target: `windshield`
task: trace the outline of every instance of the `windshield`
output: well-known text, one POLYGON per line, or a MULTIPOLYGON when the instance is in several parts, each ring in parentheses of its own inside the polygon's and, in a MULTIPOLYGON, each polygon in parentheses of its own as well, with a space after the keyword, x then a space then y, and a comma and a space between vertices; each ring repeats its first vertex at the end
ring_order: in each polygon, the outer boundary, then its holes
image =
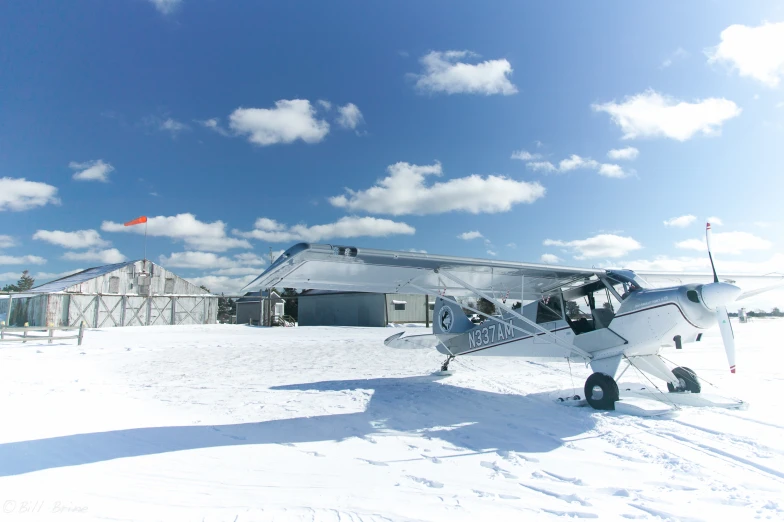
POLYGON ((628 270, 624 270, 622 271, 607 271, 607 277, 614 283, 620 283, 628 285, 633 285, 641 289, 650 288, 650 284, 641 277, 633 272, 628 270))

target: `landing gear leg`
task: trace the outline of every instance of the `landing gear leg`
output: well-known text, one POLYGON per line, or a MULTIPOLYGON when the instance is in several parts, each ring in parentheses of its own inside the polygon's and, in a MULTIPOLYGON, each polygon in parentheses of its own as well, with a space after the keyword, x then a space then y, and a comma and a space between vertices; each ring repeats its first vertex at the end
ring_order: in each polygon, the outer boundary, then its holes
POLYGON ((444 376, 453 375, 454 371, 448 369, 450 362, 456 357, 453 355, 449 355, 444 362, 441 367, 440 371, 436 372, 435 371, 435 375, 444 376))

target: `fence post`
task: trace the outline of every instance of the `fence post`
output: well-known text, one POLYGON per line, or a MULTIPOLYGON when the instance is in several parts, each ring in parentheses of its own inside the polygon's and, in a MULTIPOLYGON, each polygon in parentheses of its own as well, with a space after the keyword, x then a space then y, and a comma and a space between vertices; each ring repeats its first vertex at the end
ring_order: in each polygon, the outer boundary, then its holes
POLYGON ((81 346, 83 337, 84 329, 84 322, 83 320, 80 324, 78 338, 78 345, 81 346))
POLYGON ((54 329, 52 324, 50 322, 49 326, 49 330, 48 328, 49 335, 48 344, 52 344, 53 340, 53 335, 54 329))

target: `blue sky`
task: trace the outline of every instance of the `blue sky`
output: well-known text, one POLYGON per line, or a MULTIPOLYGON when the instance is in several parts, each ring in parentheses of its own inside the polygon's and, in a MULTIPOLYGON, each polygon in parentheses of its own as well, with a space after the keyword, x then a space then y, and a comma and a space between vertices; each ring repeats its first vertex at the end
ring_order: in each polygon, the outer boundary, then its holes
POLYGON ((235 290, 263 270, 270 248, 278 252, 301 240, 580 266, 623 266, 640 269, 705 271, 704 224, 708 217, 719 217, 714 244, 719 271, 784 272, 781 207, 784 125, 784 6, 779 2, 694 1, 641 4, 624 2, 394 2, 276 2, 197 0, 82 0, 3 3, 0 13, 0 280, 14 282, 26 267, 43 280, 71 270, 142 256, 141 230, 116 225, 144 214, 150 218, 148 257, 215 290, 235 290))

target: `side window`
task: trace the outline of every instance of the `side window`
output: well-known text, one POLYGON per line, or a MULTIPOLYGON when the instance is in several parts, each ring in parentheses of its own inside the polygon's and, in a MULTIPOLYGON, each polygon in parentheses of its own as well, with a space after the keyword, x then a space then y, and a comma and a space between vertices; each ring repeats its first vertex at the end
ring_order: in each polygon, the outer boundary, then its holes
POLYGON ((560 298, 556 296, 546 296, 538 302, 536 321, 537 324, 556 321, 562 319, 560 298))
POLYGON ((392 301, 394 308, 395 311, 405 311, 406 309, 406 301, 396 301, 394 300, 392 301))
POLYGON ((170 294, 174 293, 174 278, 166 278, 165 281, 164 293, 166 294, 170 294))
POLYGON ((109 279, 108 292, 109 293, 115 294, 119 293, 119 277, 115 276, 111 276, 109 279))

